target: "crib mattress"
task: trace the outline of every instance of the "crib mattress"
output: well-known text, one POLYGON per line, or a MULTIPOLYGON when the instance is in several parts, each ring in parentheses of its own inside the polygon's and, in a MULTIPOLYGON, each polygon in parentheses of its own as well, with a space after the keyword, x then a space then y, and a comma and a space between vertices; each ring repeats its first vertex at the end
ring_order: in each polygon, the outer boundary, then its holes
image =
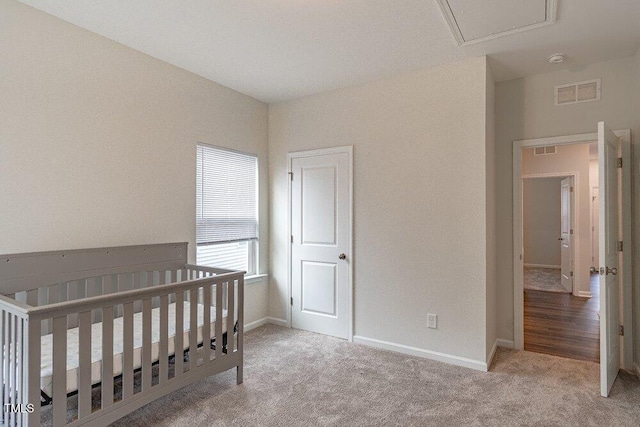
MULTIPOLYGON (((72 328, 67 330, 67 394, 78 390, 79 356, 79 328, 72 328)), ((53 337, 51 333, 41 337, 41 388, 47 395, 52 396, 53 368, 53 337)), ((91 378, 91 384, 97 384, 101 382, 102 372, 102 323, 96 323, 92 325, 91 378)), ((113 377, 123 373, 123 317, 114 318, 113 334, 114 338, 113 351, 113 377)), ((134 344, 133 359, 134 369, 140 368, 142 364, 142 312, 134 314, 133 322, 134 326, 134 344)), ((159 350, 160 332, 159 327, 160 309, 155 307, 152 311, 152 359, 155 363, 159 358, 159 350)), ((168 307, 168 354, 172 356, 175 352, 175 324, 176 314, 175 303, 170 303, 168 307)), ((184 301, 184 328, 183 335, 184 351, 189 347, 190 315, 190 303, 184 301)), ((198 345, 203 343, 202 331, 204 323, 204 308, 203 304, 198 304, 198 322, 197 333, 198 345)), ((216 308, 211 307, 211 336, 215 335, 216 308)), ((222 331, 227 332, 227 311, 223 309, 222 331)))

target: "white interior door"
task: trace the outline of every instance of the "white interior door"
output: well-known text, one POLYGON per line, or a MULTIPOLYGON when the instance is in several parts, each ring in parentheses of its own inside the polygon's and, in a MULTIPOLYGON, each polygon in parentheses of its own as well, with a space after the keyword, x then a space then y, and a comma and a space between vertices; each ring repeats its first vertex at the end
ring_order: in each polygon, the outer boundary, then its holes
POLYGON ((573 290, 573 199, 573 177, 569 177, 561 180, 561 235, 560 239, 561 249, 561 282, 564 289, 570 292, 573 290))
POLYGON ((619 239, 618 214, 618 172, 617 163, 619 143, 617 136, 606 126, 604 122, 598 122, 598 129, 599 195, 600 200, 599 211, 599 226, 600 236, 599 240, 600 292, 600 351, 601 395, 607 397, 618 373, 620 362, 619 321, 620 305, 618 271, 620 269, 617 243, 619 239))
POLYGON ((349 335, 350 314, 350 270, 351 256, 349 252, 351 239, 350 213, 352 200, 350 179, 351 157, 349 151, 300 157, 292 157, 291 162, 292 179, 291 188, 291 222, 292 232, 291 255, 292 327, 347 339, 349 335))

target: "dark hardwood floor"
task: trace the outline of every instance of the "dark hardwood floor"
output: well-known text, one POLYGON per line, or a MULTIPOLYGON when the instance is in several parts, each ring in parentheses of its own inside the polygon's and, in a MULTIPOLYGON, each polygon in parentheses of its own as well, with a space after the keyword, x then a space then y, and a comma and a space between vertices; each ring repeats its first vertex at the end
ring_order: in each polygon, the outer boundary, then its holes
POLYGON ((567 294, 529 290, 524 290, 524 350, 576 359, 590 361, 599 363, 599 278, 598 274, 591 274, 591 298, 582 298, 567 294))

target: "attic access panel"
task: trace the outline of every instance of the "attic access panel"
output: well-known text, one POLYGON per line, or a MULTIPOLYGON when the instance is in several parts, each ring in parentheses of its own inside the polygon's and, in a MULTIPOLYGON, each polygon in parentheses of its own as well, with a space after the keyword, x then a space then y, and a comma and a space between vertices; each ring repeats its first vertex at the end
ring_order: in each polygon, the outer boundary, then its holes
POLYGON ((438 0, 444 15, 459 45, 463 46, 477 43, 549 25, 555 22, 557 6, 557 0, 438 0))

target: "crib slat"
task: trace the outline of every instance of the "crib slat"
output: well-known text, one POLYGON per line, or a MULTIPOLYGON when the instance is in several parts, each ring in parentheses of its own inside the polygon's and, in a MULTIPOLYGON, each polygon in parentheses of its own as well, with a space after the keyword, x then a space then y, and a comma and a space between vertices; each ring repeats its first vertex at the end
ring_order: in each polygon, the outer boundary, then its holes
POLYGON ((7 360, 7 356, 5 352, 6 347, 5 336, 5 329, 2 325, 6 325, 6 318, 7 312, 3 310, 0 313, 0 322, 1 320, 0 329, 0 403, 4 409, 5 399, 5 379, 6 375, 5 372, 5 368, 7 360))
POLYGON ((142 302, 142 350, 142 390, 145 391, 152 387, 152 373, 151 369, 152 361, 152 312, 151 299, 144 299, 142 302))
POLYGON ((234 331, 234 318, 235 304, 234 297, 235 285, 235 281, 231 280, 228 284, 227 297, 228 297, 227 304, 227 320, 226 324, 227 336, 227 354, 233 353, 234 349, 234 340, 235 336, 234 331))
MULTIPOLYGON (((21 392, 17 395, 17 403, 25 404, 28 403, 24 399, 23 387, 24 383, 23 373, 24 369, 24 349, 23 347, 24 343, 23 338, 24 340, 23 334, 25 321, 21 318, 16 317, 17 324, 16 337, 17 358, 16 359, 19 364, 16 374, 16 384, 19 386, 17 391, 21 392)), ((21 414, 18 419, 18 426, 22 426, 22 421, 23 417, 21 414)))
POLYGON ((101 387, 102 403, 102 409, 107 408, 113 404, 113 325, 113 321, 114 313, 113 306, 109 306, 102 309, 102 383, 101 387))
POLYGON ((27 416, 29 426, 36 426, 40 424, 41 420, 40 395, 41 349, 41 321, 31 321, 26 323, 28 328, 25 342, 28 347, 28 367, 25 366, 28 370, 26 381, 28 384, 26 401, 34 404, 34 411, 27 416))
MULTIPOLYGON (((132 279, 131 285, 131 289, 139 289, 143 287, 142 277, 142 273, 140 272, 135 272, 132 274, 131 281, 132 279)), ((134 312, 137 313, 141 311, 142 309, 142 305, 141 301, 135 301, 134 304, 134 312)))
MULTIPOLYGON (((10 368, 9 377, 9 386, 10 396, 9 401, 13 404, 17 403, 15 398, 16 388, 16 379, 17 357, 16 350, 17 346, 16 335, 16 323, 17 317, 11 313, 9 322, 10 332, 10 359, 9 370, 10 368)), ((10 413, 10 425, 16 425, 16 415, 12 410, 10 413)))
POLYGON ((79 378, 78 391, 78 417, 82 418, 90 414, 92 409, 91 396, 91 347, 92 343, 91 332, 91 311, 85 311, 80 313, 78 317, 79 327, 79 370, 78 374, 79 378))
MULTIPOLYGON (((237 312, 238 332, 237 350, 238 352, 239 360, 237 368, 237 384, 241 384, 243 381, 243 350, 244 316, 244 277, 242 274, 238 279, 237 306, 238 314, 237 312)), ((231 280, 232 284, 235 280, 231 280)))
POLYGON ((77 291, 76 298, 78 299, 82 299, 86 297, 87 295, 87 279, 82 279, 77 281, 77 291))
POLYGON ((67 316, 61 316, 53 319, 53 382, 52 386, 53 412, 53 426, 62 426, 66 424, 67 410, 66 381, 66 377, 67 371, 66 367, 67 349, 67 316))
POLYGON ((208 284, 203 287, 203 299, 202 301, 204 313, 203 318, 203 326, 202 330, 203 344, 203 359, 205 364, 210 362, 211 354, 211 301, 211 286, 212 285, 208 284))
POLYGON ((103 282, 102 289, 103 295, 105 295, 113 293, 117 290, 117 278, 112 275, 108 275, 103 277, 103 282))
POLYGON ((174 351, 175 359, 175 376, 181 375, 184 371, 183 360, 183 348, 184 344, 183 342, 184 320, 184 292, 180 291, 176 292, 175 311, 175 321, 176 325, 175 330, 175 347, 174 351))
POLYGON ((215 357, 218 361, 222 355, 223 341, 222 326, 223 320, 222 311, 222 307, 223 283, 219 281, 216 285, 216 299, 215 308, 216 312, 215 321, 215 334, 216 342, 215 357))
POLYGON ((0 367, 2 380, 0 386, 2 389, 2 397, 1 402, 3 406, 8 403, 8 396, 9 398, 8 389, 8 369, 9 355, 8 351, 9 347, 8 330, 8 320, 9 312, 3 311, 1 316, 2 322, 0 329, 2 334, 2 338, 0 341, 3 350, 2 355, 2 359, 3 363, 0 367))
POLYGON ((67 294, 68 288, 68 284, 69 283, 65 282, 63 283, 59 283, 58 286, 58 302, 62 302, 67 301, 68 296, 67 298, 68 292, 67 294))
POLYGON ((38 289, 35 289, 27 291, 26 299, 26 303, 31 306, 35 306, 34 307, 38 305, 38 289))
MULTIPOLYGON (((103 276, 97 276, 87 280, 87 290, 86 295, 87 297, 100 296, 102 295, 102 286, 103 276)), ((96 323, 102 321, 102 310, 93 310, 91 315, 92 319, 92 323, 96 323)))
POLYGON ((122 392, 123 399, 133 396, 133 324, 133 302, 124 304, 123 325, 123 387, 122 392))
POLYGON ((160 335, 159 340, 159 385, 168 380, 168 295, 162 295, 160 298, 160 308, 159 331, 160 335))
POLYGON ((189 369, 192 370, 198 367, 198 341, 197 337, 198 325, 198 299, 197 297, 198 289, 192 289, 190 292, 190 316, 189 339, 189 369))

